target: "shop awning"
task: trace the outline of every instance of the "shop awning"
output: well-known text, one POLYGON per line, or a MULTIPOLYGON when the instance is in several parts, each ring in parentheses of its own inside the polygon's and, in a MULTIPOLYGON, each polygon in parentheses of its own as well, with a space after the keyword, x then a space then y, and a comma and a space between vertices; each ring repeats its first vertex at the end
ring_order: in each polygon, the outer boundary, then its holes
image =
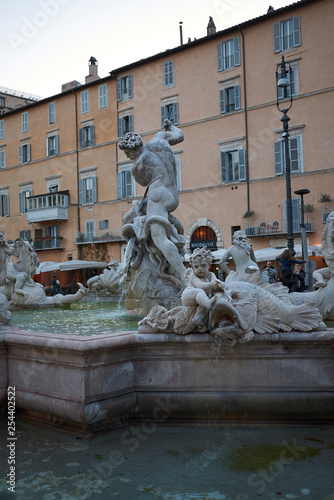
POLYGON ((36 272, 38 274, 46 272, 59 271, 69 271, 79 269, 92 268, 90 269, 101 268, 106 268, 107 264, 103 262, 94 261, 74 260, 70 260, 65 262, 54 262, 50 261, 42 262, 36 272))

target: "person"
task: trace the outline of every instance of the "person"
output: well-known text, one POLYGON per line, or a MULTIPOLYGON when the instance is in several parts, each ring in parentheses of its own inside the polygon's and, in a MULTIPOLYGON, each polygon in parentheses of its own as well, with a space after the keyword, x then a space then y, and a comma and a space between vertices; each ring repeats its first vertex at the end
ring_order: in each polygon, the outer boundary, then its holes
POLYGON ((210 250, 205 247, 202 248, 195 249, 189 260, 190 260, 191 268, 187 270, 185 276, 188 281, 188 285, 183 292, 181 298, 182 304, 185 306, 198 306, 196 314, 193 319, 193 322, 198 324, 199 331, 205 331, 206 327, 206 322, 208 313, 215 299, 213 292, 218 291, 225 291, 225 284, 219 280, 209 269, 212 261, 212 254, 210 250))
POLYGON ((59 278, 58 280, 56 276, 53 276, 52 284, 53 288, 53 294, 54 296, 60 293, 60 283, 59 278))
POLYGON ((292 287, 292 291, 299 292, 303 292, 305 289, 305 282, 306 272, 304 271, 304 267, 302 264, 298 264, 297 268, 295 271, 295 275, 296 279, 292 287))
MULTIPOLYGON (((147 220, 152 217, 160 217, 168 221, 170 213, 178 207, 178 196, 175 159, 171 146, 184 141, 183 132, 172 124, 171 120, 165 120, 165 130, 158 132, 151 140, 144 144, 140 135, 136 133, 126 133, 120 141, 119 147, 129 159, 133 161, 132 174, 137 183, 147 188, 142 202, 135 206, 139 216, 146 214, 147 220)), ((153 243, 183 280, 186 269, 176 246, 168 237, 166 224, 155 222, 150 225, 150 233, 153 243)), ((123 218, 124 223, 128 223, 128 218, 133 216, 132 209, 123 218)))
POLYGON ((246 234, 243 231, 239 230, 234 232, 232 242, 232 246, 227 250, 223 254, 219 263, 220 266, 225 273, 229 274, 230 271, 225 262, 231 257, 234 261, 236 266, 236 272, 242 272, 251 273, 256 272, 260 274, 260 270, 256 262, 256 260, 252 246, 247 240, 246 234))
POLYGON ((304 264, 306 261, 294 259, 290 250, 286 248, 279 256, 275 258, 280 262, 281 266, 282 276, 282 284, 288 287, 290 293, 294 284, 295 279, 294 272, 294 264, 304 264))
POLYGON ((261 274, 265 276, 266 276, 266 281, 270 284, 276 284, 277 274, 276 268, 273 266, 271 261, 267 261, 267 262, 263 267, 262 272, 261 274))

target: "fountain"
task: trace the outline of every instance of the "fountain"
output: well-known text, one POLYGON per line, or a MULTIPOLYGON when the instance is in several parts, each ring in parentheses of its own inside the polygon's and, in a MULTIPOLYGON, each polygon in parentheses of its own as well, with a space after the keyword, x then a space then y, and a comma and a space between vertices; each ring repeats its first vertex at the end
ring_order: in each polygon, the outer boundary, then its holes
MULTIPOLYGON (((24 330, 9 324, 11 300, 20 305, 30 305, 30 290, 37 288, 30 278, 35 259, 28 259, 27 245, 18 240, 11 248, 1 241, 0 268, 1 291, 0 398, 4 410, 8 385, 16 389, 16 413, 22 417, 68 429, 78 434, 86 436, 128 424, 147 422, 199 423, 310 422, 333 422, 333 331, 324 325, 320 304, 326 302, 326 318, 331 317, 332 309, 322 297, 326 288, 332 305, 331 283, 315 292, 320 297, 317 308, 312 302, 297 304, 297 299, 282 286, 262 284, 255 265, 243 265, 245 256, 231 250, 237 269, 222 283, 209 271, 210 253, 205 248, 193 253, 190 269, 186 270, 183 263, 184 243, 181 224, 171 213, 178 205, 175 177, 175 162, 171 146, 183 140, 183 133, 166 120, 166 128, 145 145, 138 134, 126 134, 119 144, 134 162, 132 172, 138 183, 148 187, 142 203, 134 202, 132 209, 124 217, 124 234, 128 241, 124 266, 115 270, 124 290, 126 309, 144 314, 138 330, 109 331, 93 335, 64 335, 60 326, 57 332, 24 330), (30 262, 28 269, 4 267, 4 252, 18 252, 17 247, 22 248, 18 258, 30 262)), ((332 269, 334 217, 330 216, 326 236, 328 267, 332 269)), ((100 282, 96 279, 91 286, 108 281, 107 272, 100 282)), ((59 305, 53 297, 53 306, 59 305)))

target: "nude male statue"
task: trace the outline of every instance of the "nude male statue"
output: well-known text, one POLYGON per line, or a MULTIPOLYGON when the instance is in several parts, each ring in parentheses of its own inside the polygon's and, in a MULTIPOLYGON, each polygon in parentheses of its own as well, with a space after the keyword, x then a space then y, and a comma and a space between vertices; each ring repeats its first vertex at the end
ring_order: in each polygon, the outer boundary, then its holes
POLYGON ((237 272, 244 272, 251 273, 256 272, 260 273, 260 270, 256 262, 256 260, 252 246, 247 240, 246 234, 242 231, 237 231, 233 233, 232 246, 224 252, 219 263, 220 266, 225 273, 229 274, 230 271, 225 262, 231 257, 235 263, 237 272))
MULTIPOLYGON (((134 204, 132 209, 123 217, 123 222, 127 223, 133 216, 133 211, 137 212, 138 216, 146 213, 147 219, 158 216, 168 220, 169 214, 178 207, 178 196, 176 174, 176 163, 171 146, 184 141, 183 132, 172 124, 171 120, 165 120, 165 130, 158 132, 151 140, 144 144, 139 134, 133 133, 128 133, 120 140, 119 147, 133 163, 132 174, 135 180, 142 186, 147 187, 144 199, 141 204, 134 204)), ((153 243, 161 252, 168 262, 179 275, 182 281, 186 270, 184 266, 177 247, 168 238, 165 225, 153 222, 150 226, 150 233, 153 243)))

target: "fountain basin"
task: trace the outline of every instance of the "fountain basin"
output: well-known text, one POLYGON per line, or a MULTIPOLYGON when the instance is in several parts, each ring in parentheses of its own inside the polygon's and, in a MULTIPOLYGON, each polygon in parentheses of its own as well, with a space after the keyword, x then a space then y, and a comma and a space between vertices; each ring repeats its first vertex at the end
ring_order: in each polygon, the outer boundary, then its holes
POLYGON ((31 420, 49 423, 88 435, 135 421, 165 423, 178 422, 222 423, 232 421, 255 422, 283 422, 328 423, 334 420, 334 369, 333 356, 334 333, 332 329, 307 333, 280 333, 273 335, 256 335, 252 343, 236 345, 228 352, 221 349, 209 334, 191 334, 183 337, 173 334, 158 334, 123 331, 103 335, 83 337, 27 331, 11 326, 2 327, 0 354, 1 405, 5 414, 7 403, 7 387, 16 387, 16 414, 31 420))

